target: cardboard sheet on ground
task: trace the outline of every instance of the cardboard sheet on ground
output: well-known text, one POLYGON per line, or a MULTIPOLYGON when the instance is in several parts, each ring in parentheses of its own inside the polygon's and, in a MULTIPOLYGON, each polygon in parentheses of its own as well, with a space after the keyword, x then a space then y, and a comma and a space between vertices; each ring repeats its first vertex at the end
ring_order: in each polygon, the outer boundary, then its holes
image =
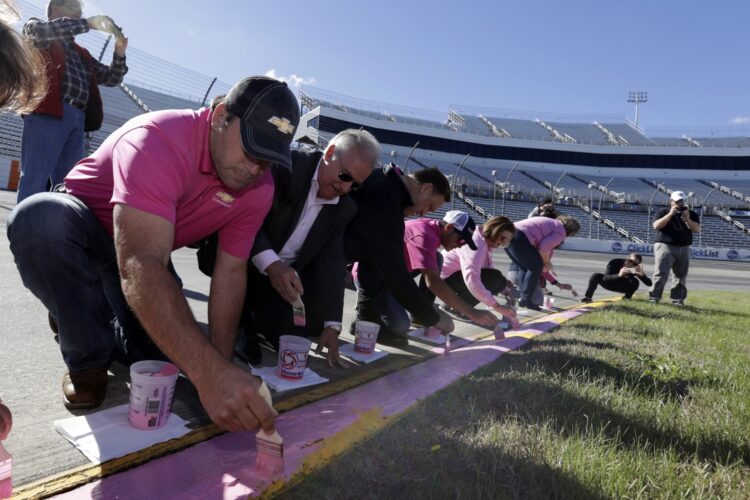
POLYGON ((354 350, 354 344, 347 343, 340 346, 339 351, 341 355, 355 361, 359 361, 368 364, 390 354, 386 351, 376 348, 373 352, 369 354, 358 352, 354 350))
POLYGON ((262 378, 270 388, 277 392, 281 392, 311 386, 327 382, 330 380, 320 376, 309 368, 306 368, 302 379, 298 380, 290 380, 281 378, 277 373, 277 367, 268 367, 256 368, 251 366, 251 373, 262 378))
POLYGON ((172 413, 167 422, 163 427, 151 430, 139 430, 132 427, 128 421, 129 404, 125 404, 87 415, 54 421, 54 429, 69 441, 93 463, 98 464, 137 451, 144 449, 152 445, 183 436, 189 432, 185 420, 172 413))

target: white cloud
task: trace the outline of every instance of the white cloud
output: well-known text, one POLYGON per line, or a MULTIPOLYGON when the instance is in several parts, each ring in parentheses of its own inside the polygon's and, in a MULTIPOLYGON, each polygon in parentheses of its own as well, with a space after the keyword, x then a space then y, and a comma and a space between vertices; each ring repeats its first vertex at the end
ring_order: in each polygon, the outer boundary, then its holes
POLYGON ((737 125, 737 124, 741 124, 750 123, 750 117, 746 116, 740 116, 733 118, 730 123, 737 125))
POLYGON ((283 81, 296 88, 298 88, 303 85, 311 85, 316 83, 315 77, 305 78, 292 73, 289 77, 282 76, 277 74, 275 69, 269 69, 265 74, 265 76, 283 81))

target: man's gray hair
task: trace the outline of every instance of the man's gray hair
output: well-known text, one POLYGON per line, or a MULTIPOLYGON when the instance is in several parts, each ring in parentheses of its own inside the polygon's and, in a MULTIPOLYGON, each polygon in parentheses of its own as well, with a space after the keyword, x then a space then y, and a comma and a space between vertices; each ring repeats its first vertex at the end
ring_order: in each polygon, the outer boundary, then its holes
POLYGON ((346 129, 335 136, 330 140, 326 149, 327 150, 331 145, 335 145, 337 151, 345 152, 356 149, 359 155, 374 168, 378 164, 380 156, 380 145, 377 139, 369 132, 365 130, 353 129, 346 129))
POLYGON ((51 16, 51 12, 53 7, 62 7, 69 4, 75 3, 83 10, 83 0, 50 0, 47 6, 47 15, 49 19, 51 16))

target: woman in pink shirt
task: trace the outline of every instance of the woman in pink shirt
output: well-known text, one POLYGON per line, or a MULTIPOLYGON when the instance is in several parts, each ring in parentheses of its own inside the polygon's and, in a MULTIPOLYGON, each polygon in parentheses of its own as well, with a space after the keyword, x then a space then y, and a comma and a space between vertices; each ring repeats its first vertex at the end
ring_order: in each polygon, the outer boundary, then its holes
POLYGON ((494 268, 492 260, 492 250, 499 247, 506 248, 510 243, 516 230, 511 220, 503 216, 496 216, 475 229, 472 239, 476 247, 476 251, 472 250, 467 244, 449 251, 443 251, 443 264, 440 277, 465 301, 474 307, 480 301, 503 316, 515 317, 515 313, 512 308, 499 304, 495 296, 507 287, 508 282, 499 270, 494 268))
POLYGON ((533 295, 544 269, 551 271, 552 267, 550 262, 554 249, 562 244, 566 237, 575 235, 580 229, 580 225, 576 219, 570 216, 561 215, 556 220, 545 217, 533 217, 515 223, 516 232, 506 252, 513 262, 519 269, 519 276, 518 283, 521 294, 519 306, 534 310, 540 310, 539 306, 533 302, 533 295))

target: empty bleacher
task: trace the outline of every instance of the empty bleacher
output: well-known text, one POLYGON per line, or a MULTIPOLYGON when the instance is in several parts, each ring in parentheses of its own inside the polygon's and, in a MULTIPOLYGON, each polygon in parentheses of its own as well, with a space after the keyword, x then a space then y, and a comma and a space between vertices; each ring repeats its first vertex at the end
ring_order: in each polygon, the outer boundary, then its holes
POLYGON ((507 131, 512 138, 520 139, 549 141, 552 140, 551 134, 537 123, 531 120, 526 120, 496 117, 487 117, 489 121, 499 129, 503 129, 507 131))
POLYGON ((626 123, 603 123, 601 124, 616 137, 625 139, 630 146, 649 146, 658 145, 655 141, 647 137, 626 123))
POLYGON ((138 86, 133 85, 129 85, 130 89, 146 104, 151 111, 170 109, 197 109, 201 107, 201 102, 196 101, 188 98, 179 97, 138 86))
POLYGON ((610 144, 603 132, 596 128, 593 124, 579 123, 549 122, 546 123, 562 134, 566 134, 574 138, 579 144, 610 145, 610 144))

